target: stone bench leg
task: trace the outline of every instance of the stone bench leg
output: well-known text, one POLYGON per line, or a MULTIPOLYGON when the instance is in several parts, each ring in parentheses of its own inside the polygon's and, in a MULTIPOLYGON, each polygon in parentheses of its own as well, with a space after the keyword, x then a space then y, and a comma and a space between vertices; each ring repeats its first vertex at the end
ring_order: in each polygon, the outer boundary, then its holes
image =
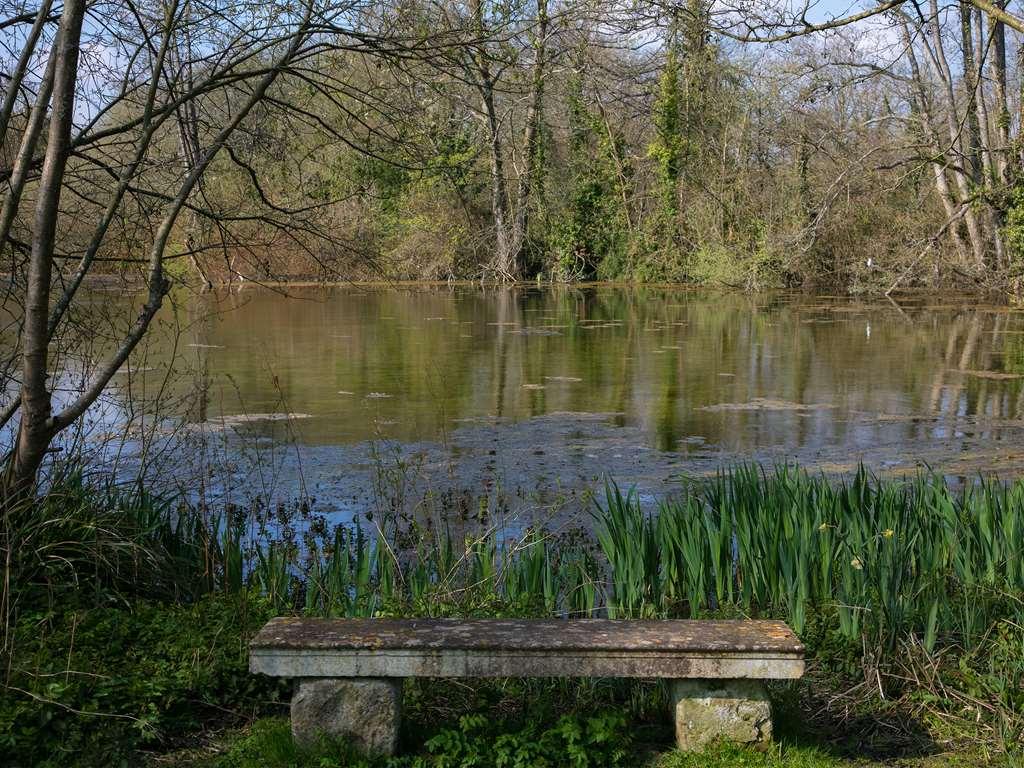
POLYGON ((291 726, 294 740, 300 745, 311 746, 322 736, 335 739, 344 739, 365 753, 390 756, 397 753, 402 701, 402 678, 342 678, 336 679, 304 678, 299 680, 291 704, 291 726))
POLYGON ((699 750, 717 740, 748 743, 769 742, 772 735, 772 724, 769 697, 762 681, 749 679, 676 679, 669 682, 677 745, 680 750, 690 751, 699 750))

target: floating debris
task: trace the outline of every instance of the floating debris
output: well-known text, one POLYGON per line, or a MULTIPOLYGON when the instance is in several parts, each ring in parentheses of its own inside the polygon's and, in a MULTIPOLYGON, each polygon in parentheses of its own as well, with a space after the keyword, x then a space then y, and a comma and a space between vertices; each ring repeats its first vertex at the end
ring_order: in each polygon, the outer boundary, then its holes
POLYGON ((754 398, 753 400, 743 403, 722 403, 705 406, 698 409, 705 411, 807 411, 829 409, 836 407, 830 404, 805 404, 781 400, 765 398, 754 398))
POLYGON ((194 348, 209 349, 222 349, 225 347, 222 345, 207 344, 195 343, 191 343, 186 345, 186 346, 194 348))
POLYGON ((253 413, 251 414, 244 414, 226 415, 209 419, 205 424, 196 426, 207 426, 217 428, 226 428, 254 422, 275 421, 286 421, 313 418, 311 414, 303 413, 253 413))
POLYGON ((341 390, 337 392, 337 394, 342 395, 351 396, 356 394, 354 392, 341 390))
POLYGON ((539 384, 528 383, 522 385, 522 389, 535 390, 541 390, 545 389, 545 385, 539 384))
POLYGON ((366 393, 365 398, 370 399, 385 399, 393 397, 391 394, 380 392, 371 392, 367 394, 366 393))
POLYGON ((545 380, 558 382, 577 383, 584 381, 582 378, 566 376, 544 376, 545 380))
POLYGON ((979 378, 994 380, 1002 380, 1019 379, 1023 377, 1022 374, 998 371, 976 370, 962 370, 957 372, 979 378))
POLYGON ((510 332, 516 335, 531 336, 561 336, 561 332, 544 327, 520 327, 510 332))
POLYGON ((876 414, 864 414, 865 420, 887 423, 914 423, 924 421, 936 421, 942 417, 934 415, 912 414, 896 414, 881 412, 876 414))

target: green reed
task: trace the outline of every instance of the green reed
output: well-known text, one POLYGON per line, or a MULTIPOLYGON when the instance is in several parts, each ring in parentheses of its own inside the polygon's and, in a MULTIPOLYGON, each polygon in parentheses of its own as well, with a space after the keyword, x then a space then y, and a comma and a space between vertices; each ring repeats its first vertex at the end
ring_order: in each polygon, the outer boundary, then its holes
POLYGON ((52 585, 65 577, 80 585, 91 574, 96 588, 128 590, 158 574, 161 592, 189 596, 206 591, 256 589, 282 609, 327 616, 412 615, 506 615, 644 617, 694 617, 716 614, 782 617, 802 633, 811 615, 826 616, 843 638, 884 650, 915 637, 928 649, 955 644, 968 651, 977 647, 1000 621, 1024 619, 1024 482, 980 481, 953 491, 940 475, 922 474, 908 480, 883 480, 862 469, 847 479, 833 480, 789 466, 740 465, 681 489, 679 494, 648 510, 634 493, 609 484, 595 510, 592 530, 569 540, 533 530, 513 541, 494 530, 457 542, 443 525, 420 531, 366 533, 359 527, 338 527, 319 540, 300 545, 246 535, 245 515, 234 509, 212 516, 136 491, 89 487, 73 476, 34 507, 7 518, 21 527, 25 547, 17 547, 21 580, 52 585))
MULTIPOLYGON (((374 611, 438 615, 489 613, 626 618, 693 617, 723 613, 784 618, 801 634, 811 614, 829 616, 842 637, 883 651, 915 637, 930 651, 940 642, 972 650, 999 621, 1024 618, 1024 484, 981 481, 954 492, 939 475, 922 474, 910 480, 881 480, 863 469, 838 482, 787 465, 771 469, 747 464, 730 469, 649 510, 636 495, 609 484, 595 512, 592 535, 568 543, 532 531, 512 543, 491 532, 458 543, 442 528, 420 538, 415 550, 404 552, 382 535, 371 544, 359 530, 337 529, 332 548, 309 553, 307 568, 287 584, 295 591, 304 583, 306 613, 326 615, 369 615, 374 611)), ((254 571, 261 590, 283 604, 297 604, 295 595, 281 595, 287 579, 262 575, 267 568, 286 569, 272 549, 261 554, 254 571)))
MULTIPOLYGON (((743 466, 719 473, 715 479, 686 497, 661 504, 656 514, 661 587, 645 586, 644 596, 662 596, 662 602, 645 605, 645 613, 656 615, 696 615, 725 606, 734 606, 748 614, 785 616, 799 633, 804 628, 809 609, 835 611, 841 634, 853 640, 866 633, 880 645, 889 648, 910 635, 919 636, 930 650, 941 634, 968 646, 1017 605, 1024 586, 1024 485, 981 481, 954 494, 940 476, 922 475, 907 481, 882 481, 862 469, 850 479, 835 482, 786 466, 771 472, 759 467, 743 466)), ((615 552, 633 538, 643 513, 634 499, 612 494, 619 507, 602 515, 598 537, 606 551, 615 552)))
POLYGON ((598 506, 596 536, 609 565, 609 589, 606 594, 606 606, 610 618, 654 616, 662 604, 662 551, 657 521, 654 517, 643 513, 637 496, 631 491, 624 496, 617 486, 609 484, 606 489, 604 506, 598 506))

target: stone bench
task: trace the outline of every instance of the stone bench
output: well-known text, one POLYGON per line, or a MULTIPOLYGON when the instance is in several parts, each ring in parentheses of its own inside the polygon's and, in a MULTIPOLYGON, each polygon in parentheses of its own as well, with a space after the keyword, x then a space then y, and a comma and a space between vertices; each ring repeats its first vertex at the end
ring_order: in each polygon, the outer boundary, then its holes
POLYGON ((265 625, 250 644, 251 672, 298 679, 291 706, 291 728, 298 743, 309 743, 320 734, 346 738, 367 752, 392 754, 397 750, 403 677, 608 677, 669 679, 678 748, 696 750, 716 739, 755 743, 771 739, 771 712, 763 680, 800 678, 804 670, 803 645, 784 623, 775 621, 630 620, 352 619, 275 618, 265 625))

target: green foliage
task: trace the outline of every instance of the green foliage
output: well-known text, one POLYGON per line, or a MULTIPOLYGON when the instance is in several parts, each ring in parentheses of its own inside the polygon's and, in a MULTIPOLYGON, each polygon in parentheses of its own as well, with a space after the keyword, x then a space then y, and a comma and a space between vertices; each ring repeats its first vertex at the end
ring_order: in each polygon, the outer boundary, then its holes
POLYGON ((610 489, 599 517, 597 537, 612 569, 608 609, 630 615, 694 615, 732 605, 745 612, 783 616, 802 634, 809 610, 835 612, 840 634, 855 647, 864 642, 887 653, 909 638, 918 636, 930 652, 940 640, 971 650, 1004 621, 1024 618, 1024 483, 981 482, 953 495, 941 477, 923 475, 910 482, 882 482, 862 469, 851 479, 837 484, 784 465, 770 474, 758 466, 740 466, 719 474, 715 481, 683 500, 662 503, 655 518, 644 512, 635 496, 610 489))
POLYGON ((275 682, 248 674, 247 638, 274 613, 268 603, 245 597, 212 596, 186 606, 136 602, 126 607, 69 608, 21 616, 14 635, 11 670, 0 700, 0 764, 11 766, 113 766, 130 764, 136 748, 155 746, 172 737, 195 730, 213 715, 223 718, 226 711, 244 713, 275 697, 281 687, 275 682))
POLYGON ((474 166, 480 154, 481 149, 472 133, 467 126, 463 125, 453 129, 437 128, 431 132, 432 155, 427 162, 427 178, 434 177, 445 180, 458 194, 474 194, 481 191, 484 187, 482 180, 474 171, 474 166))
MULTIPOLYGON (((462 718, 456 727, 445 729, 430 741, 429 753, 388 759, 370 759, 356 753, 345 744, 325 740, 311 749, 299 749, 293 743, 287 719, 271 718, 259 720, 220 757, 200 763, 214 768, 414 768, 522 766, 526 768, 550 766, 623 766, 651 768, 848 768, 889 765, 905 768, 966 768, 977 765, 982 756, 973 753, 948 755, 886 763, 839 757, 820 747, 795 744, 774 745, 763 751, 730 744, 713 745, 700 753, 684 753, 671 750, 645 755, 624 737, 620 717, 605 714, 594 717, 564 717, 551 727, 517 727, 504 723, 484 724, 479 716, 462 718), (521 757, 532 762, 515 762, 521 757)), ((1002 765, 1001 761, 988 758, 986 763, 1002 765)))
MULTIPOLYGON (((379 593, 389 592, 387 577, 383 569, 376 567, 381 547, 373 548, 360 527, 351 532, 340 526, 335 529, 333 544, 322 553, 314 546, 308 557, 310 564, 304 584, 305 592, 305 610, 306 614, 333 617, 373 616, 378 604, 379 593), (381 590, 371 589, 371 577, 376 572, 381 590)), ((277 605, 285 607, 289 599, 286 591, 277 595, 277 605)))
POLYGON ((570 135, 569 146, 571 177, 568 205, 554 225, 556 231, 553 273, 558 280, 573 280, 620 276, 626 271, 626 254, 630 246, 629 223, 625 200, 632 169, 624 148, 624 142, 605 117, 590 114, 583 97, 583 79, 578 71, 571 76, 569 87, 569 113, 570 135))
MULTIPOLYGON (((270 615, 295 612, 332 616, 597 616, 629 617, 778 616, 798 630, 818 668, 827 669, 836 686, 862 678, 870 664, 871 688, 930 707, 948 707, 945 690, 979 703, 976 716, 1014 742, 1024 719, 1024 483, 979 482, 953 493, 941 477, 924 475, 908 481, 882 481, 864 471, 838 483, 791 467, 737 466, 648 511, 636 496, 609 485, 596 514, 595 533, 556 537, 536 530, 511 543, 496 531, 457 542, 442 528, 386 531, 373 540, 357 528, 338 528, 303 547, 276 541, 242 541, 243 519, 236 511, 210 529, 161 528, 160 516, 180 517, 157 500, 118 507, 127 532, 164 530, 135 544, 145 563, 171 558, 190 604, 143 602, 111 574, 133 574, 108 568, 117 559, 108 557, 92 590, 74 592, 83 569, 49 569, 45 590, 29 579, 17 604, 5 693, 0 701, 0 762, 15 765, 58 765, 73 754, 81 765, 124 764, 141 747, 155 747, 228 711, 244 713, 278 696, 277 686, 247 674, 245 641, 270 615), (215 549, 210 557, 178 556, 193 552, 201 541, 215 549), (905 671, 920 664, 929 671, 919 680, 905 671), (211 561, 220 575, 208 575, 211 561)), ((493 718, 469 717, 454 729, 427 732, 428 750, 414 765, 472 765, 501 754, 502 765, 618 765, 621 723, 576 707, 568 720, 559 706, 492 727, 493 718)), ((550 680, 524 699, 579 702, 583 683, 555 694, 550 680)), ((313 758, 284 748, 282 759, 301 766, 313 758)), ((479 706, 454 712, 451 700, 443 706, 449 724, 453 714, 479 714, 479 706)), ((648 696, 618 711, 646 712, 648 696)), ((94 505, 67 510, 94 521, 94 505)), ((72 523, 65 517, 55 530, 63 537, 72 523)), ((57 542, 35 539, 42 552, 57 542)), ((425 723, 437 721, 420 702, 425 723)), ((155 583, 173 594, 164 576, 155 583)))
POLYGON ((393 758, 369 758, 361 755, 346 744, 324 740, 312 748, 302 749, 294 744, 287 719, 269 719, 258 721, 247 735, 233 744, 215 763, 215 768, 558 768, 613 768, 632 764, 627 759, 630 746, 625 719, 621 714, 601 713, 589 716, 564 715, 552 725, 531 722, 517 727, 503 722, 494 722, 481 715, 462 716, 455 727, 442 729, 425 743, 425 754, 393 758))
POLYGON ((470 768, 474 766, 501 768, 554 768, 558 766, 571 766, 575 768, 591 768, 628 765, 629 742, 625 719, 621 714, 604 713, 588 717, 562 716, 552 728, 530 723, 518 731, 506 732, 482 715, 465 716, 460 719, 458 729, 445 729, 429 740, 425 746, 431 757, 418 759, 412 764, 417 768, 470 768))
POLYGON ((71 468, 52 476, 47 492, 40 499, 29 499, 7 506, 4 529, 0 536, 0 559, 6 564, 5 584, 10 586, 9 610, 62 601, 64 592, 73 592, 76 600, 88 596, 100 603, 114 595, 171 598, 202 593, 223 584, 224 558, 238 552, 237 541, 232 546, 227 531, 222 547, 205 519, 197 512, 135 487, 122 487, 110 481, 87 483, 80 468, 71 468))
POLYGON ((377 761, 361 755, 348 744, 324 739, 312 747, 302 748, 294 743, 287 718, 266 718, 255 722, 247 734, 232 743, 227 751, 213 762, 213 768, 376 768, 386 765, 401 765, 400 761, 377 761))
POLYGON ((682 98, 680 80, 681 69, 675 46, 670 46, 658 84, 658 92, 652 108, 652 118, 654 137, 648 148, 648 156, 655 162, 662 203, 660 214, 674 230, 675 219, 678 213, 677 196, 685 145, 680 112, 682 98))
POLYGON ((124 495, 107 485, 96 491, 77 481, 40 500, 35 519, 51 518, 52 541, 36 530, 12 549, 12 579, 25 610, 45 610, 47 594, 87 582, 99 605, 112 596, 195 594, 216 590, 235 595, 254 585, 277 610, 328 616, 417 615, 592 615, 603 610, 614 616, 694 616, 728 606, 785 617, 801 632, 809 611, 835 611, 841 635, 855 645, 865 641, 889 651, 909 637, 919 637, 929 650, 950 641, 972 651, 1003 618, 1024 616, 1024 483, 977 482, 954 494, 940 476, 921 475, 911 481, 881 481, 862 469, 849 480, 833 482, 784 465, 773 470, 739 465, 661 505, 655 514, 643 510, 638 497, 610 485, 597 512, 594 536, 554 542, 537 530, 510 544, 496 532, 456 543, 445 529, 406 531, 402 537, 416 542, 415 551, 396 559, 403 546, 394 534, 370 540, 360 528, 336 527, 327 542, 310 541, 303 547, 276 542, 242 541, 242 520, 233 512, 208 524, 151 496, 124 495), (96 535, 98 510, 104 510, 102 538, 96 535), (603 554, 603 563, 591 556, 595 543, 603 554), (20 561, 32 547, 28 566, 20 561), (71 492, 80 503, 67 504, 71 492))
POLYGON ((631 492, 624 496, 617 486, 609 485, 606 489, 606 504, 599 508, 597 537, 611 570, 611 589, 607 599, 608 618, 650 618, 658 611, 661 604, 661 555, 659 551, 658 522, 653 516, 643 511, 636 496, 631 492))
POLYGON ((734 243, 707 243, 690 253, 687 262, 687 276, 694 283, 734 287, 739 289, 752 290, 777 285, 783 270, 782 260, 763 236, 761 229, 756 222, 748 222, 743 231, 734 232, 734 243))
POLYGON ((1024 186, 1017 185, 1011 192, 1005 218, 1004 231, 1008 255, 1011 263, 1017 267, 1024 263, 1024 186))
MULTIPOLYGON (((906 125, 887 133, 857 128, 884 124, 903 81, 877 89, 875 79, 850 85, 846 107, 820 97, 836 88, 826 67, 794 89, 784 59, 749 57, 715 33, 708 0, 689 0, 664 7, 665 36, 645 47, 667 53, 656 81, 630 45, 586 35, 544 46, 546 71, 534 70, 540 45, 536 4, 482 5, 484 36, 462 52, 487 53, 498 111, 497 136, 480 121, 480 90, 459 66, 437 68, 432 55, 419 62, 372 48, 346 51, 319 63, 324 81, 318 88, 305 78, 278 82, 272 102, 248 119, 231 157, 220 156, 202 187, 208 204, 194 213, 205 242, 197 255, 188 253, 185 221, 176 233, 167 270, 183 278, 196 264, 217 281, 236 271, 250 278, 476 279, 486 274, 494 253, 495 223, 488 164, 492 138, 505 161, 503 192, 510 214, 516 214, 520 173, 532 173, 532 189, 523 202, 529 212, 522 277, 723 283, 752 290, 800 282, 872 291, 887 286, 909 266, 907 281, 924 278, 936 263, 917 258, 920 243, 933 235, 945 217, 923 166, 901 169, 889 162, 852 176, 843 196, 832 189, 838 169, 856 167, 858 157, 920 140, 906 125), (534 78, 543 84, 537 142, 523 147, 534 78), (292 213, 286 235, 272 236, 266 204, 292 213), (230 224, 230 258, 224 260, 215 245, 230 224), (863 270, 865 242, 871 242, 875 267, 863 270), (849 108, 863 113, 861 122, 848 121, 849 108)), ((435 34, 437 21, 425 7, 407 3, 395 21, 410 41, 435 34)), ((111 246, 123 256, 138 251, 145 228, 133 225, 144 210, 125 210, 126 224, 111 246)), ((986 183, 977 196, 977 209, 1003 214, 1006 194, 986 183)), ((155 148, 157 177, 177 161, 175 136, 165 136, 155 148)), ((1011 204, 1006 229, 1012 254, 1022 252, 1020 202, 1011 204)), ((72 216, 77 239, 82 241, 90 216, 72 216)), ((935 259, 951 259, 943 237, 935 259)), ((1009 269, 992 279, 1013 280, 1017 270, 1009 269)))
POLYGON ((401 200, 401 196, 410 180, 408 172, 398 164, 376 155, 359 153, 343 156, 352 164, 349 173, 350 183, 376 199, 382 210, 391 213, 396 213, 401 200))

